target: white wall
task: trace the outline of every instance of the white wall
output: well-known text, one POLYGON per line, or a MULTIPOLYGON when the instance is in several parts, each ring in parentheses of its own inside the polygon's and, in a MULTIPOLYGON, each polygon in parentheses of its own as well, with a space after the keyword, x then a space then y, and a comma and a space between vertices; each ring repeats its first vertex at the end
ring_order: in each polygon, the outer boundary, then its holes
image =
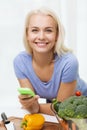
POLYGON ((77 56, 79 61, 80 67, 79 65, 80 73, 81 77, 87 82, 87 57, 86 59, 87 55, 87 1, 85 0, 79 0, 81 1, 78 0, 78 6, 77 7, 78 11, 77 14, 78 12, 77 23, 78 21, 77 28, 77 46, 78 50, 77 51, 77 56))
MULTIPOLYGON (((16 90, 19 85, 15 76, 13 68, 13 60, 16 55, 22 50, 24 50, 22 39, 23 35, 23 29, 25 17, 28 11, 34 8, 45 6, 51 8, 61 17, 62 17, 61 19, 64 23, 66 31, 66 37, 67 35, 66 41, 68 41, 68 45, 69 45, 76 50, 78 53, 79 61, 81 65, 80 69, 80 73, 84 75, 82 76, 85 77, 85 70, 86 69, 82 67, 84 66, 84 60, 83 58, 84 56, 86 53, 86 48, 85 48, 86 44, 85 42, 84 47, 79 40, 80 44, 79 46, 78 44, 78 52, 77 49, 76 47, 75 49, 76 37, 74 31, 69 32, 71 27, 71 30, 75 28, 75 23, 70 26, 69 28, 65 15, 65 13, 68 13, 67 17, 69 17, 71 15, 75 18, 76 18, 75 11, 73 14, 72 9, 76 9, 76 6, 71 6, 69 5, 71 4, 72 0, 54 0, 56 1, 50 0, 2 0, 4 1, 0 2, 0 104, 5 105, 12 103, 12 99, 14 105, 17 104, 17 94, 18 96, 17 90, 16 90), (70 12, 71 13, 69 13, 67 9, 68 8, 65 9, 66 6, 71 7, 70 12), (84 51, 82 50, 85 50, 85 54, 84 54, 84 51), (68 4, 65 2, 69 2, 68 4), (84 69, 84 71, 82 70, 83 69, 84 69), (62 12, 61 10, 62 8, 62 12), (71 46, 70 44, 71 42, 71 46), (82 52, 82 56, 81 54, 82 52), (79 56, 80 54, 80 58, 79 56)), ((87 60, 85 60, 85 67, 87 66, 87 60)), ((79 38, 82 32, 81 33, 77 33, 79 38)), ((77 27, 83 27, 79 22, 79 26, 77 27)), ((86 36, 87 32, 83 32, 86 36)), ((74 0, 73 1, 74 2, 77 0, 74 0)), ((75 4, 75 3, 72 4, 76 5, 75 4)), ((73 22, 72 20, 71 22, 73 22)), ((80 31, 82 31, 81 29, 80 31)), ((86 73, 86 77, 87 75, 86 73)), ((86 72, 87 73, 87 70, 86 72)))

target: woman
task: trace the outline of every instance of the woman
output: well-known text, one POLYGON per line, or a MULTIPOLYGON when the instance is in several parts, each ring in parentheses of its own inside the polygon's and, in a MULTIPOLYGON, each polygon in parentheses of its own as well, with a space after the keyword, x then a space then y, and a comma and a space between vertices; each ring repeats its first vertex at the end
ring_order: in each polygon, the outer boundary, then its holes
POLYGON ((20 86, 23 87, 31 88, 35 93, 36 94, 33 98, 24 100, 24 98, 27 98, 27 95, 21 95, 20 94, 19 99, 24 108, 28 110, 32 113, 37 113, 39 112, 52 115, 53 114, 50 108, 50 102, 51 102, 53 98, 57 98, 59 101, 63 101, 67 98, 75 94, 76 90, 80 90, 81 91, 83 95, 87 95, 87 85, 79 78, 78 69, 78 62, 76 58, 72 53, 71 50, 67 49, 64 45, 64 29, 58 18, 56 17, 52 11, 42 9, 38 9, 38 10, 31 11, 28 15, 26 19, 24 37, 24 43, 26 51, 20 53, 14 60, 14 67, 15 73, 19 82, 20 86), (46 98, 49 103, 44 104, 40 104, 38 103, 38 99, 39 97, 44 98, 46 98))

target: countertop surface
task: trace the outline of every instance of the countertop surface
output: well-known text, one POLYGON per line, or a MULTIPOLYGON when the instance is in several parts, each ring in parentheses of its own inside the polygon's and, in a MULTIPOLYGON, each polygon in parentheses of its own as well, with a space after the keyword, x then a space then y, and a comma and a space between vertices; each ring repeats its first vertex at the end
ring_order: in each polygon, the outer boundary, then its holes
MULTIPOLYGON (((6 114, 8 119, 14 123, 15 129, 13 130, 24 130, 19 126, 21 125, 21 121, 25 114, 29 114, 29 112, 24 109, 23 109, 19 106, 7 106, 9 107, 5 106, 1 107, 0 105, 0 115, 1 115, 1 113, 5 112, 5 114, 6 114)), ((63 127, 61 127, 60 123, 58 121, 55 116, 45 115, 47 114, 42 114, 45 118, 45 122, 42 130, 69 130, 69 126, 68 123, 64 122, 61 123, 63 127)), ((6 130, 6 129, 3 124, 1 117, 1 116, 0 117, 0 130, 6 130)), ((75 124, 72 124, 72 130, 77 130, 75 124)))
MULTIPOLYGON (((15 106, 0 106, 0 116, 2 112, 3 113, 4 111, 7 116, 7 118, 9 118, 13 123, 14 121, 15 130, 24 130, 20 127, 21 121, 21 119, 25 116, 23 115, 28 114, 30 113, 26 110, 21 108, 21 107, 19 104, 18 106, 14 105, 15 106)), ((55 116, 45 115, 47 114, 42 114, 45 118, 45 123, 42 130, 63 130, 59 128, 62 126, 58 123, 58 122, 55 116)), ((6 129, 3 124, 2 122, 1 115, 0 118, 0 130, 6 130, 6 129)))
MULTIPOLYGON (((63 129, 59 123, 45 122, 43 127, 42 130, 63 130, 63 129)), ((9 120, 13 122, 14 124, 15 130, 23 130, 21 127, 21 120, 23 119, 14 117, 9 117, 9 120)), ((3 124, 4 123, 0 122, 0 130, 6 130, 6 129, 3 124)))
MULTIPOLYGON (((23 118, 25 114, 29 114, 29 111, 26 110, 21 108, 21 106, 7 106, 9 107, 5 106, 1 107, 0 105, 0 114, 1 116, 1 113, 6 112, 4 113, 8 116, 6 117, 12 117, 10 116, 21 118, 23 118)), ((55 116, 52 116, 40 113, 46 118, 44 119, 48 122, 58 123, 58 122, 55 116)), ((1 117, 0 115, 0 120, 1 121, 2 120, 1 117)))

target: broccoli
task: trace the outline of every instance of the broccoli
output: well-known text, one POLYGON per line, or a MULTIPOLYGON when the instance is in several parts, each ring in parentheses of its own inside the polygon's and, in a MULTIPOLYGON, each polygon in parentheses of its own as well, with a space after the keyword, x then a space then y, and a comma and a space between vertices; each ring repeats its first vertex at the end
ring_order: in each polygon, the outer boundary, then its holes
POLYGON ((59 106, 61 102, 60 102, 55 99, 52 100, 52 101, 55 111, 58 112, 59 108, 59 106))
POLYGON ((70 97, 64 101, 59 104, 58 113, 59 116, 65 119, 67 118, 65 117, 74 118, 79 118, 77 119, 82 118, 87 118, 87 97, 83 96, 72 96, 70 97))
POLYGON ((75 111, 74 118, 87 118, 87 106, 84 104, 80 105, 78 105, 75 111))
MULTIPOLYGON (((72 96, 67 99, 59 104, 57 113, 59 117, 60 117, 64 119, 69 121, 70 120, 74 122, 78 126, 79 130, 86 130, 87 128, 87 97, 80 95, 82 96, 72 96)), ((55 105, 56 107, 56 104, 55 105)))
POLYGON ((83 100, 82 100, 84 105, 86 105, 87 107, 87 98, 83 98, 83 100))

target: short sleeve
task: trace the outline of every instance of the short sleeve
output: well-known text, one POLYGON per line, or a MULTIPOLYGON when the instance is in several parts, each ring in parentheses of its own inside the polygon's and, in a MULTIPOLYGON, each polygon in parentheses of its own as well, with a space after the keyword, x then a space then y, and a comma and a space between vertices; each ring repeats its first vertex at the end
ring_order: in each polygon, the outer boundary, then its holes
POLYGON ((14 62, 13 60, 14 71, 17 78, 22 79, 26 78, 25 74, 24 73, 24 67, 22 62, 22 58, 18 55, 19 56, 15 57, 14 62))
POLYGON ((67 58, 67 59, 62 72, 62 80, 60 81, 65 82, 71 82, 75 80, 77 80, 78 74, 78 61, 76 57, 72 55, 70 56, 72 57, 67 58))

